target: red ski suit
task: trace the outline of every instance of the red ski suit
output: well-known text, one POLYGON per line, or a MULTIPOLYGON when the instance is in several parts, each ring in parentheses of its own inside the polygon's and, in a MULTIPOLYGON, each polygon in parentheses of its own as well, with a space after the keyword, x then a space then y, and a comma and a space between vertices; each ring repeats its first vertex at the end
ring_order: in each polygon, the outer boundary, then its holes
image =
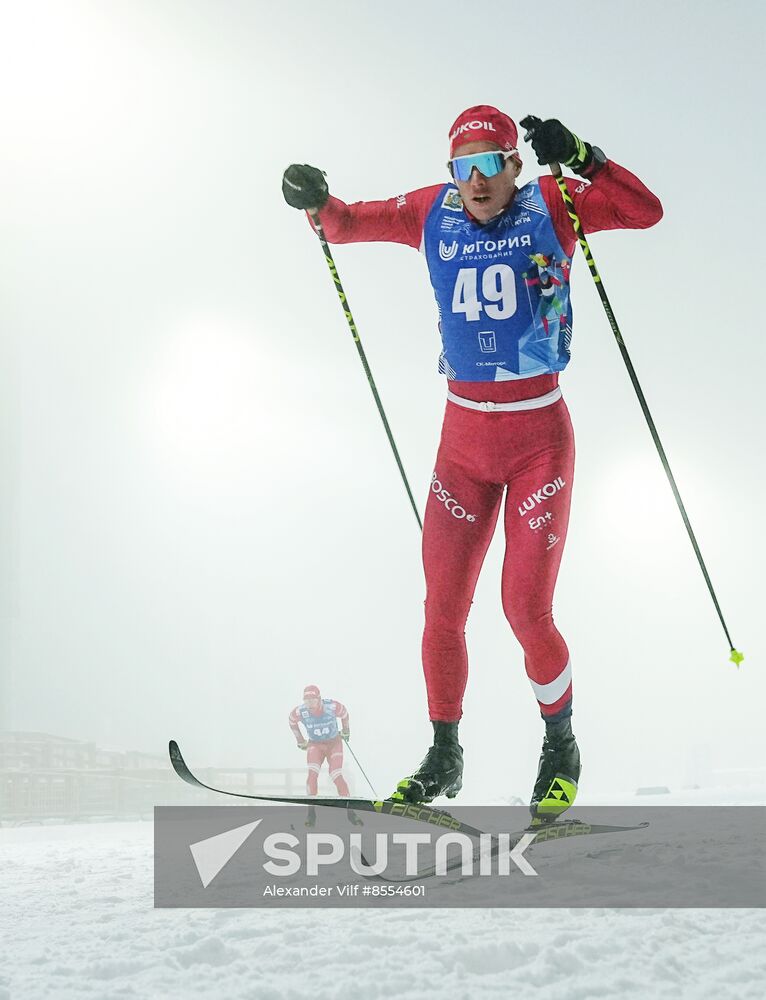
MULTIPOLYGON (((343 737, 339 734, 330 739, 317 740, 309 738, 307 742, 307 767, 308 771, 306 787, 307 795, 312 796, 317 795, 319 775, 323 761, 327 761, 330 777, 337 789, 340 796, 349 797, 349 789, 342 772, 343 762, 343 737)), ((322 707, 313 714, 321 716, 329 707, 342 726, 342 732, 348 737, 349 727, 349 714, 347 708, 340 702, 333 700, 323 700, 322 707)), ((304 743, 304 737, 300 728, 301 712, 305 704, 294 707, 288 718, 290 728, 297 742, 304 743)))
MULTIPOLYGON (((422 653, 431 720, 454 721, 460 719, 468 669, 464 630, 478 576, 498 519, 505 490, 504 522, 506 549, 502 574, 502 601, 505 614, 524 651, 526 671, 544 718, 555 719, 571 714, 572 689, 569 651, 552 618, 553 593, 567 533, 574 466, 574 440, 568 409, 558 390, 557 373, 499 382, 447 381, 450 392, 461 399, 486 404, 479 410, 448 400, 437 458, 425 513, 422 544, 426 584, 425 619, 422 653), (531 408, 492 413, 491 403, 535 401, 531 408)), ((319 215, 329 243, 394 242, 421 249, 424 223, 443 185, 436 185, 383 201, 347 204, 331 196, 319 215)), ((635 175, 610 160, 587 182, 569 179, 567 184, 586 233, 617 229, 643 229, 653 225, 663 216, 660 202, 635 175)), ((562 248, 570 258, 576 246, 572 226, 553 176, 541 176, 540 189, 562 248)))

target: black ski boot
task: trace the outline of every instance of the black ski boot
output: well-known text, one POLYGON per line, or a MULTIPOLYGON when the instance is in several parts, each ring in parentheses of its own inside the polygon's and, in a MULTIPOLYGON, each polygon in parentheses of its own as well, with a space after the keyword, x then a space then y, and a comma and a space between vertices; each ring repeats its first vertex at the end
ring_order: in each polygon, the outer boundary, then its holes
POLYGON ((571 729, 571 716, 556 722, 546 722, 546 730, 535 784, 530 805, 534 825, 554 821, 574 803, 581 769, 579 749, 571 729))
POLYGON ((458 722, 433 721, 434 741, 416 772, 412 775, 401 780, 391 799, 415 803, 428 803, 441 794, 453 799, 462 788, 463 756, 462 748, 458 742, 458 722))

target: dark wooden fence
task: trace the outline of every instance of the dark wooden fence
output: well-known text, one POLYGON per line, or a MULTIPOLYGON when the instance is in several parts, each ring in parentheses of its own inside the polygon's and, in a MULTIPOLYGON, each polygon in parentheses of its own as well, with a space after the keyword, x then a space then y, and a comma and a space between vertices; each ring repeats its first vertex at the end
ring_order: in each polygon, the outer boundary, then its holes
MULTIPOLYGON (((151 817, 154 806, 173 805, 242 805, 244 800, 214 794, 182 783, 163 756, 100 750, 91 744, 35 733, 7 733, 0 733, 0 824, 12 825, 50 821, 74 822, 103 819, 134 819, 151 817)), ((202 781, 216 786, 246 793, 301 795, 305 793, 306 769, 202 768, 195 771, 202 781)), ((319 794, 335 794, 324 769, 320 779, 319 794)))

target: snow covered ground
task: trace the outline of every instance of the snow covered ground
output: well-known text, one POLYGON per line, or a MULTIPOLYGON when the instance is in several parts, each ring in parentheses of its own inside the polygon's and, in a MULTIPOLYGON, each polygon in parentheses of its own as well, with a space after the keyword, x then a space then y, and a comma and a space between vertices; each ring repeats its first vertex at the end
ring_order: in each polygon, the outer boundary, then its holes
MULTIPOLYGON (((152 823, 131 823, 1 829, 0 1000, 47 998, 256 998, 260 1000, 346 998, 419 998, 434 991, 453 1000, 517 996, 530 997, 557 995, 572 1000, 601 997, 762 998, 766 979, 766 910, 497 910, 345 911, 157 910, 153 909, 152 823)), ((718 794, 727 804, 764 802, 763 788, 718 794)), ((688 801, 695 794, 657 796, 663 805, 688 801)), ((717 796, 699 792, 706 805, 717 796)))

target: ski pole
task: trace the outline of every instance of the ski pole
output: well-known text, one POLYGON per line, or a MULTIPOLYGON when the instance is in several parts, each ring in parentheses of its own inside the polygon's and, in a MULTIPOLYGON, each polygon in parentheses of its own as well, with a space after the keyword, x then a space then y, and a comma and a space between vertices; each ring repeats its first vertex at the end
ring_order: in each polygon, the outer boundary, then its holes
POLYGON ((318 237, 343 310, 379 413, 409 499, 419 527, 422 532, 422 522, 401 460, 372 374, 351 312, 347 297, 343 289, 334 260, 321 223, 318 212, 308 212, 318 237))
POLYGON ((345 743, 348 749, 355 761, 360 771, 364 777, 373 793, 375 800, 379 800, 379 796, 375 790, 360 763, 349 743, 345 743))
MULTIPOLYGON (((549 165, 565 204, 577 240, 581 247, 635 391, 688 534, 730 648, 730 660, 738 667, 744 658, 743 654, 734 647, 708 572, 653 419, 603 284, 572 199, 569 193, 559 164, 554 162, 549 165)), ((531 131, 525 135, 525 140, 531 137, 531 131)))

